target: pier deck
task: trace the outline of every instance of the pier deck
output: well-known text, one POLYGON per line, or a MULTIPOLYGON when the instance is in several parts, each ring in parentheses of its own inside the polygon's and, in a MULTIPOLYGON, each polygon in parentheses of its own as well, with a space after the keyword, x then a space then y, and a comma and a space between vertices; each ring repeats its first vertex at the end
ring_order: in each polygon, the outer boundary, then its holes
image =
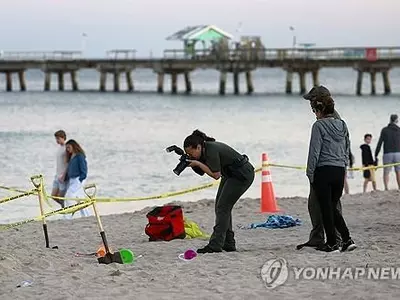
POLYGON ((105 58, 84 58, 80 51, 20 52, 3 52, 0 56, 0 72, 5 74, 6 82, 6 91, 13 91, 12 74, 17 72, 21 91, 25 91, 27 87, 25 80, 25 71, 36 69, 45 73, 44 91, 50 91, 51 74, 57 73, 58 79, 58 90, 64 91, 64 74, 71 74, 72 90, 78 91, 78 85, 77 72, 82 69, 96 69, 100 75, 99 91, 105 91, 107 74, 112 74, 114 78, 114 91, 120 91, 120 75, 125 73, 127 82, 128 91, 134 91, 134 86, 131 73, 137 69, 151 69, 158 75, 157 82, 157 92, 164 93, 164 76, 168 73, 171 77, 171 93, 178 93, 177 80, 178 75, 183 74, 185 78, 185 92, 189 94, 192 90, 192 83, 190 79, 190 72, 199 69, 213 69, 220 72, 219 92, 222 96, 225 92, 227 73, 233 73, 234 93, 239 95, 239 73, 245 73, 248 95, 254 91, 252 80, 252 70, 263 68, 281 68, 287 72, 285 93, 292 94, 292 83, 293 73, 298 73, 300 82, 300 94, 306 93, 305 75, 311 72, 314 85, 319 85, 319 70, 323 68, 353 68, 357 73, 356 94, 361 96, 363 73, 369 73, 371 81, 371 94, 376 94, 376 73, 381 73, 384 85, 384 94, 391 94, 389 72, 392 68, 400 67, 400 47, 358 47, 356 48, 324 48, 302 49, 285 48, 279 49, 263 49, 231 50, 218 53, 214 53, 206 50, 196 51, 189 55, 181 50, 164 50, 164 57, 154 58, 137 58, 135 50, 116 50, 108 51, 105 58))

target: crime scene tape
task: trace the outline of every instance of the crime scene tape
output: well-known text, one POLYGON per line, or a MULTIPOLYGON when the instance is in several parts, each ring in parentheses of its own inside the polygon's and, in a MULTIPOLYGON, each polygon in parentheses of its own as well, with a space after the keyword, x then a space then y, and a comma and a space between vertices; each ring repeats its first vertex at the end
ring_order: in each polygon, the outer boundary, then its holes
MULTIPOLYGON (((152 200, 163 199, 181 195, 213 187, 219 185, 220 180, 214 182, 178 191, 173 192, 169 192, 157 195, 151 196, 136 197, 118 198, 110 198, 100 197, 95 200, 98 202, 106 203, 117 202, 128 202, 139 201, 152 200)), ((378 169, 387 167, 391 167, 400 165, 400 163, 394 163, 385 165, 362 167, 358 167, 348 168, 349 171, 360 171, 374 169, 378 169)), ((282 168, 300 170, 306 170, 306 166, 300 166, 281 164, 267 163, 262 166, 271 167, 282 168)), ((86 198, 69 198, 53 196, 46 196, 46 202, 48 197, 49 198, 60 200, 79 201, 86 201, 86 198)), ((262 167, 255 169, 255 173, 261 172, 262 167)), ((51 206, 52 205, 48 202, 47 203, 51 206)), ((0 199, 0 205, 2 203, 0 199)), ((7 201, 12 201, 7 199, 7 201)))
POLYGON ((0 230, 5 230, 20 226, 26 224, 41 220, 44 218, 46 218, 54 215, 61 214, 73 213, 89 206, 93 204, 94 200, 87 200, 86 198, 86 201, 53 211, 46 213, 42 216, 40 216, 33 218, 13 223, 0 225, 0 230))
MULTIPOLYGON (((0 189, 8 190, 9 191, 19 193, 26 193, 30 191, 14 188, 5 186, 1 185, 0 184, 0 189)), ((37 191, 36 192, 37 194, 37 191)))
POLYGON ((1 204, 14 200, 27 196, 31 195, 35 195, 37 194, 37 190, 35 189, 36 190, 29 191, 22 194, 17 195, 1 199, 0 200, 0 204, 1 204))

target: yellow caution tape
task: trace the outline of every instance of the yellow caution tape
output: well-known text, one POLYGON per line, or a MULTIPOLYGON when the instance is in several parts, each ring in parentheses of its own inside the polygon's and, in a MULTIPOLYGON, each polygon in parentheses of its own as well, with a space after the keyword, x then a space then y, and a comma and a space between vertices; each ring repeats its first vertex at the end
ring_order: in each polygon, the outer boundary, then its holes
MULTIPOLYGON (((96 201, 105 203, 116 202, 128 202, 135 201, 154 200, 167 198, 181 195, 213 187, 218 185, 220 181, 219 180, 214 182, 178 191, 165 193, 159 195, 151 196, 138 197, 120 198, 97 198, 96 201)), ((280 164, 268 163, 264 163, 263 167, 272 167, 292 169, 301 170, 306 170, 306 166, 299 166, 280 164)), ((400 163, 394 163, 385 165, 362 167, 358 167, 348 168, 348 170, 355 171, 359 171, 389 167, 398 166, 400 163)), ((85 198, 69 198, 53 196, 49 197, 45 193, 45 199, 51 207, 50 201, 49 203, 48 198, 60 200, 66 200, 82 202, 88 200, 85 198)), ((3 199, 0 200, 0 204, 9 201, 20 198, 16 196, 17 198, 12 197, 3 199)), ((255 173, 261 172, 262 168, 255 169, 255 173)), ((39 175, 33 177, 38 178, 41 176, 39 175)), ((37 191, 33 192, 32 193, 37 193, 37 191)), ((26 194, 31 192, 25 192, 26 194)))
POLYGON ((5 198, 1 199, 0 200, 0 204, 1 204, 14 200, 27 196, 37 194, 37 191, 35 190, 31 190, 33 191, 26 192, 23 194, 21 194, 5 198))
MULTIPOLYGON (((0 184, 0 189, 8 190, 9 191, 19 193, 26 193, 30 191, 28 191, 14 188, 1 185, 0 184)), ((34 192, 37 193, 37 192, 38 191, 34 192)))
POLYGON ((61 214, 73 213, 77 211, 85 208, 93 204, 94 201, 90 200, 88 201, 83 202, 73 205, 53 211, 46 213, 42 216, 40 216, 33 218, 13 223, 8 224, 0 225, 0 230, 5 230, 20 226, 29 223, 42 220, 44 218, 46 218, 54 215, 61 214))

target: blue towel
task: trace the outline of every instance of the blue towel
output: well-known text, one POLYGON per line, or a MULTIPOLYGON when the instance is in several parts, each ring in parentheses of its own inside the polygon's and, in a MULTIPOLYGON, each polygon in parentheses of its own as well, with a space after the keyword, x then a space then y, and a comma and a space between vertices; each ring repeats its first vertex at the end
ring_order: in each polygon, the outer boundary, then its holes
POLYGON ((286 228, 290 227, 299 226, 301 225, 301 220, 299 219, 295 219, 291 216, 287 215, 270 215, 266 221, 262 223, 254 223, 250 224, 249 229, 262 227, 265 228, 274 228, 272 229, 279 228, 286 228))

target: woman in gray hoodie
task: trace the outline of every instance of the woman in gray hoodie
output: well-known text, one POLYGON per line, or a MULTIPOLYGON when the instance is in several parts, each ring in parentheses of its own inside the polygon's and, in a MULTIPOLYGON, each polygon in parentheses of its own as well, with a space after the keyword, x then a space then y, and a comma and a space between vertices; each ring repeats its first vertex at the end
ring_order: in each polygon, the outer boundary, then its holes
POLYGON ((350 251, 356 248, 355 242, 351 239, 349 231, 343 217, 337 208, 337 205, 342 195, 343 191, 345 176, 345 170, 349 160, 349 134, 346 123, 333 117, 334 109, 334 101, 329 95, 316 100, 316 104, 313 108, 313 111, 316 115, 317 120, 313 125, 311 134, 306 174, 316 194, 320 206, 327 242, 316 249, 327 252, 339 251, 339 247, 336 242, 335 227, 338 230, 342 238, 342 251, 350 251))

